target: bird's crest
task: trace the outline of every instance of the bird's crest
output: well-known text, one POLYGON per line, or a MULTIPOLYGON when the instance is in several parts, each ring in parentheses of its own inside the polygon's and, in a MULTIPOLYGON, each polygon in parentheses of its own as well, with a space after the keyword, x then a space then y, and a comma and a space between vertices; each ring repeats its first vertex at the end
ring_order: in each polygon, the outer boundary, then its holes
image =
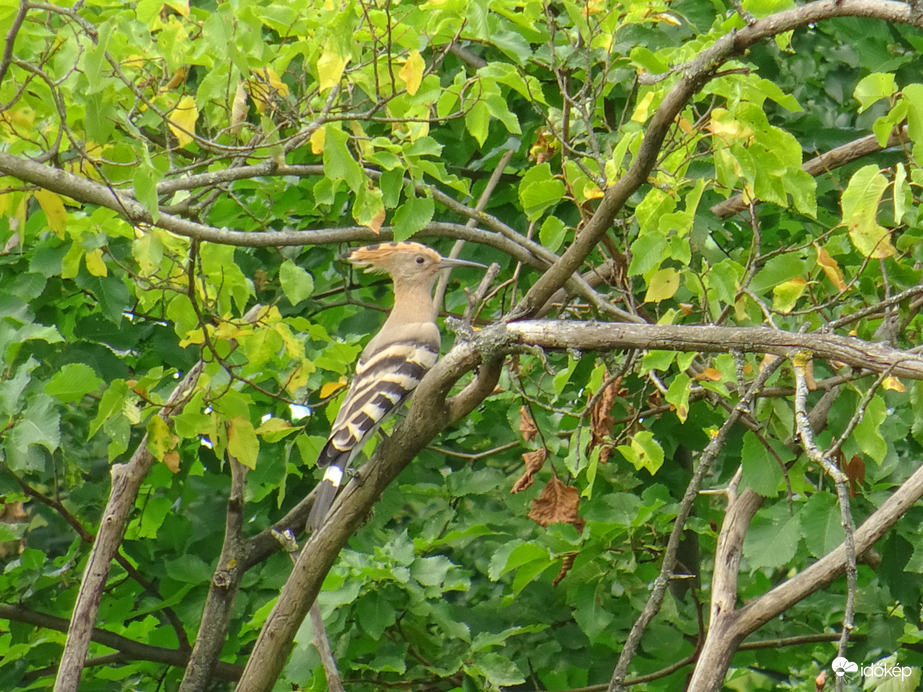
POLYGON ((345 255, 345 259, 355 266, 364 269, 368 272, 377 271, 386 271, 388 260, 399 254, 408 253, 415 253, 427 257, 430 261, 438 263, 442 258, 437 252, 419 243, 403 241, 377 244, 353 249, 345 255))

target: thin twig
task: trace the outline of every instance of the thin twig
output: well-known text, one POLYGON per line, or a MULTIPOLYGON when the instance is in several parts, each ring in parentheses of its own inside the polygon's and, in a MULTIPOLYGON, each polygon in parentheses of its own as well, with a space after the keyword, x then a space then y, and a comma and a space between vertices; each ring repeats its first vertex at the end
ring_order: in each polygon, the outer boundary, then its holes
MULTIPOLYGON (((823 468, 825 472, 834 482, 841 512, 842 525, 845 532, 847 592, 843 620, 843 628, 838 646, 838 656, 846 657, 849 636, 854 626, 855 602, 858 587, 857 578, 856 550, 852 517, 847 486, 847 477, 828 456, 816 444, 806 405, 808 390, 805 368, 810 359, 810 352, 800 351, 792 359, 796 384, 795 399, 795 423, 804 450, 809 459, 823 468)), ((845 681, 843 677, 837 676, 834 687, 838 692, 844 688, 845 681)))

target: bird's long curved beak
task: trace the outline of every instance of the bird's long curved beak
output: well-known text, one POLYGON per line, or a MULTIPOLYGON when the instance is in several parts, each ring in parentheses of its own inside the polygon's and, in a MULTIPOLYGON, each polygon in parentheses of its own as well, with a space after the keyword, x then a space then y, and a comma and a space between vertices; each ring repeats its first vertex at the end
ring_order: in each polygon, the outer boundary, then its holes
POLYGON ((472 261, 450 258, 442 258, 439 263, 439 269, 449 269, 457 267, 469 267, 486 268, 486 265, 472 261))

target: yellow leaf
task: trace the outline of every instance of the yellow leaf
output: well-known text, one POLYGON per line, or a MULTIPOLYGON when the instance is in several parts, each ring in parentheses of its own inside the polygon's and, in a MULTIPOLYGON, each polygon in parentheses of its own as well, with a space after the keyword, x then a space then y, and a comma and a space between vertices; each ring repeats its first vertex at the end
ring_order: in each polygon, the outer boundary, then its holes
POLYGON ((399 72, 398 75, 405 85, 408 93, 412 96, 416 94, 420 86, 425 68, 425 63, 418 50, 412 50, 409 55, 404 65, 399 72))
POLYGON ((48 222, 48 226, 59 238, 63 238, 63 233, 66 227, 67 217, 67 213, 62 200, 58 194, 45 190, 39 190, 34 193, 35 198, 44 212, 48 222))
POLYGON ((319 155, 323 153, 325 141, 325 135, 326 131, 325 127, 320 127, 312 133, 309 139, 311 146, 312 154, 319 155))
POLYGON ((659 13, 653 17, 654 20, 678 27, 682 25, 680 21, 674 16, 668 13, 659 13))
POLYGON ((723 376, 721 372, 714 368, 709 367, 705 369, 700 373, 696 375, 696 379, 705 379, 717 382, 722 380, 723 376))
POLYGON ((648 287, 644 302, 659 302, 673 297, 678 289, 680 274, 678 270, 670 268, 667 268, 656 271, 651 277, 648 283, 648 287))
POLYGON ((259 451, 260 444, 254 428, 250 421, 240 416, 236 416, 227 422, 227 446, 228 453, 234 456, 238 462, 251 469, 255 468, 259 451))
POLYGON ((182 97, 173 111, 169 116, 169 127, 177 139, 180 147, 184 147, 194 140, 195 127, 198 117, 198 112, 197 107, 193 98, 187 95, 182 97))
POLYGON ((237 86, 234 99, 232 105, 230 123, 230 133, 236 136, 241 132, 242 126, 246 119, 248 109, 247 106, 247 92, 242 82, 239 82, 237 86))
POLYGON ((189 13, 189 5, 188 1, 180 0, 165 0, 165 4, 170 7, 183 17, 188 17, 189 13))
POLYGON ((887 258, 897 253, 890 239, 890 231, 877 223, 857 223, 849 224, 849 235, 855 247, 866 256, 877 259, 887 258))
POLYGON ((317 370, 313 362, 306 359, 302 359, 301 363, 295 367, 286 380, 285 385, 286 391, 290 394, 294 396, 299 389, 306 386, 310 374, 317 370))
POLYGON ((347 382, 346 378, 341 376, 338 381, 332 382, 328 382, 322 385, 320 392, 320 396, 322 399, 326 399, 341 389, 346 386, 347 382))
POLYGON ((151 454, 159 461, 163 461, 166 454, 175 448, 178 438, 177 436, 173 435, 167 423, 158 415, 154 415, 147 424, 147 436, 146 447, 151 454))
POLYGON ((87 269, 91 275, 99 277, 104 277, 108 275, 107 267, 103 259, 103 253, 101 248, 96 248, 86 253, 85 260, 87 269))
POLYGON ((888 376, 883 380, 882 385, 884 389, 889 390, 900 392, 905 392, 906 388, 900 381, 900 380, 893 376, 888 376))
POLYGON ((803 277, 795 277, 776 286, 773 289, 774 298, 773 303, 773 308, 784 313, 790 312, 804 292, 807 287, 808 283, 803 277))
POLYGON ((728 143, 732 143, 739 140, 748 140, 753 137, 753 131, 748 127, 742 125, 726 110, 722 108, 715 108, 712 112, 708 128, 714 136, 728 143))
POLYGON ((169 81, 163 88, 164 91, 172 90, 184 83, 188 73, 188 68, 185 66, 180 66, 174 73, 169 81))
POLYGON ((631 121, 640 123, 644 123, 648 117, 650 107, 654 97, 654 93, 651 91, 646 94, 639 100, 635 109, 631 117, 631 121))
POLYGON ((837 262, 833 259, 825 249, 815 244, 817 252, 817 264, 820 266, 824 273, 838 291, 844 291, 847 287, 837 262))
POLYGON ((350 58, 341 56, 333 47, 329 42, 318 60, 316 65, 318 74, 319 90, 322 92, 333 87, 339 83, 346 65, 350 58))
POLYGON ((179 453, 175 450, 173 450, 165 453, 162 460, 163 462, 174 475, 180 471, 180 458, 179 453))

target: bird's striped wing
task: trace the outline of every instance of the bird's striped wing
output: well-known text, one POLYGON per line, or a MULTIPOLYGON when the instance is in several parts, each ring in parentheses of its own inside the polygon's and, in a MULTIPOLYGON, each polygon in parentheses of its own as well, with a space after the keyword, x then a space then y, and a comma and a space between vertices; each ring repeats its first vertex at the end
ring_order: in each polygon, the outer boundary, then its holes
POLYGON ((406 399, 417 386, 425 374, 439 359, 438 343, 417 341, 396 341, 359 361, 352 385, 333 424, 331 435, 318 458, 318 466, 328 467, 317 494, 308 522, 310 529, 318 528, 326 515, 340 486, 347 467, 379 427, 406 399))

